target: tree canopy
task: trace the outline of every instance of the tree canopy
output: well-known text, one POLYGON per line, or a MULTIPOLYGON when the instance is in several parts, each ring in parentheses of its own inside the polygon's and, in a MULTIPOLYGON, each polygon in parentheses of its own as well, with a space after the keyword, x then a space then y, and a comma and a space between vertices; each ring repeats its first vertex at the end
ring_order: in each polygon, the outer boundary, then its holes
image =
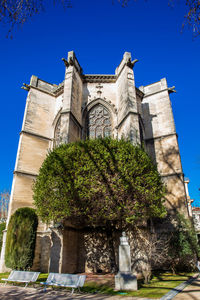
POLYGON ((110 224, 111 225, 124 227, 129 223, 134 224, 152 217, 162 217, 166 214, 162 198, 165 191, 161 178, 155 166, 146 152, 139 146, 133 146, 129 141, 122 140, 107 139, 95 139, 66 144, 61 145, 50 152, 41 167, 34 186, 34 199, 38 214, 44 222, 48 222, 52 221, 57 222, 68 219, 72 222, 93 226, 110 224))

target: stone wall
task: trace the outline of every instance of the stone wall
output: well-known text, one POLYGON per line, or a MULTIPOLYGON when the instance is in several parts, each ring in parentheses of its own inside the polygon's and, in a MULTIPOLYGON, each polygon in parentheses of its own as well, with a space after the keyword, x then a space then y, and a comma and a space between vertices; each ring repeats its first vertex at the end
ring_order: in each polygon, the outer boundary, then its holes
MULTIPOLYGON (((50 235, 42 237, 45 241, 45 250, 43 247, 45 259, 42 259, 43 263, 40 266, 40 270, 55 272, 70 273, 79 273, 83 272, 90 273, 98 273, 96 274, 116 272, 119 268, 118 261, 118 253, 121 231, 114 231, 111 237, 106 231, 101 228, 93 229, 84 229, 66 228, 61 231, 53 230, 50 235), (49 238, 51 238, 51 244, 50 251, 49 249, 49 238), (49 263, 47 263, 48 251, 49 251, 49 263)), ((168 248, 170 235, 174 228, 169 226, 168 225, 169 220, 165 219, 160 227, 156 231, 152 232, 149 227, 130 228, 128 232, 127 232, 131 249, 131 267, 133 273, 138 274, 146 270, 151 266, 154 269, 164 268, 169 269, 171 260, 168 254, 168 248)), ((42 248, 40 247, 39 253, 41 253, 42 248)), ((41 237, 39 241, 41 243, 41 237)))

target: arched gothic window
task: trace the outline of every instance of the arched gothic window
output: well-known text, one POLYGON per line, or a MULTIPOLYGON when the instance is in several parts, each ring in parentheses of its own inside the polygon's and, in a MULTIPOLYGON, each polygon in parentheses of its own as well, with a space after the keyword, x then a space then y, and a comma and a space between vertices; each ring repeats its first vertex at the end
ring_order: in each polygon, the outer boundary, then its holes
POLYGON ((87 133, 89 138, 107 137, 111 136, 111 120, 109 111, 103 106, 103 105, 99 104, 95 106, 89 111, 87 119, 87 133))

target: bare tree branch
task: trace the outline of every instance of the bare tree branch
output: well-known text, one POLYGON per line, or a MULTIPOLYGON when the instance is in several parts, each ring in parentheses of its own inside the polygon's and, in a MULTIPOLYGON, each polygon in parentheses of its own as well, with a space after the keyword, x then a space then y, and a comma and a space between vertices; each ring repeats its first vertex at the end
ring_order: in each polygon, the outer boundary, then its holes
POLYGON ((200 0, 186 0, 186 4, 188 8, 188 11, 186 15, 185 16, 185 21, 183 24, 183 28, 186 24, 188 25, 192 28, 193 36, 195 37, 199 35, 200 33, 200 0))
MULTIPOLYGON (((44 0, 0 0, 0 22, 4 23, 5 24, 9 24, 10 26, 8 33, 9 36, 16 25, 21 25, 23 24, 33 16, 43 11, 44 11, 45 7, 44 0)), ((62 3, 64 8, 70 6, 68 5, 72 2, 68 2, 71 0, 53 0, 54 5, 58 2, 62 3)))
POLYGON ((10 198, 10 193, 7 191, 3 192, 0 192, 0 222, 2 222, 6 220, 7 218, 8 213, 8 209, 10 198))
MULTIPOLYGON (((11 25, 9 30, 8 35, 12 32, 13 28, 17 25, 22 25, 33 16, 41 12, 45 9, 45 0, 0 0, 0 22, 11 25)), ((184 28, 187 24, 191 29, 192 27, 192 31, 194 38, 200 34, 200 0, 184 0, 187 8, 187 12, 185 16, 183 16, 184 20, 182 27, 184 28)), ((63 4, 63 7, 67 8, 72 7, 71 0, 52 0, 55 5, 59 2, 63 4)), ((132 1, 128 0, 110 0, 113 4, 118 3, 123 7, 126 7, 132 1)), ((177 0, 166 0, 170 6, 174 6, 176 1, 177 0)), ((140 0, 131 0, 135 2, 140 0)))

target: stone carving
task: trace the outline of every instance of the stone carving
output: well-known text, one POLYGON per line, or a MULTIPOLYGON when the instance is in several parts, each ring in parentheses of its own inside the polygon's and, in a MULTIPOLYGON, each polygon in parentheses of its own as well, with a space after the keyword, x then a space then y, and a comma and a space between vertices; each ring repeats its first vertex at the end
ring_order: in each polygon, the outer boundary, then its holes
POLYGON ((96 86, 97 90, 97 97, 100 98, 101 98, 102 91, 100 90, 104 88, 103 87, 100 83, 96 86))
POLYGON ((138 63, 138 60, 136 59, 132 61, 131 58, 130 58, 127 63, 127 66, 131 68, 131 70, 134 66, 137 61, 138 63))
POLYGON ((119 255, 119 271, 117 275, 115 277, 115 289, 118 290, 137 290, 137 280, 136 276, 132 275, 131 270, 131 261, 130 246, 127 238, 125 232, 123 232, 121 238, 120 236, 119 255))
POLYGON ((122 237, 120 237, 120 245, 128 245, 128 240, 126 236, 126 233, 124 232, 122 232, 122 237))

